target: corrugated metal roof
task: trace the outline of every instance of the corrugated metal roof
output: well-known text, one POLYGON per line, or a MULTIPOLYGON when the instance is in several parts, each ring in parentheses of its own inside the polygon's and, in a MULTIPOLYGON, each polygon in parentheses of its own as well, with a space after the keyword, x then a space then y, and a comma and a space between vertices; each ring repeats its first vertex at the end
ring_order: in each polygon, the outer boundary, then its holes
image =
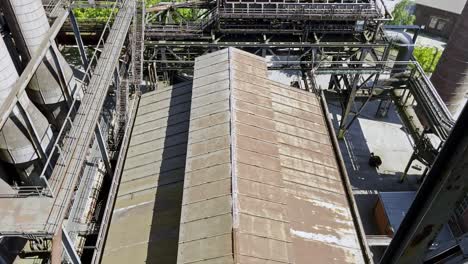
POLYGON ((364 263, 360 245, 321 107, 313 94, 288 87, 268 79, 266 64, 263 58, 236 49, 230 48, 196 58, 193 88, 188 84, 166 89, 147 95, 142 99, 131 141, 124 172, 104 254, 104 263, 142 262, 175 263, 200 263, 364 263))
POLYGON ((270 81, 267 77, 266 63, 263 58, 231 48, 200 57, 196 60, 193 93, 192 113, 189 137, 186 178, 184 193, 178 263, 255 263, 259 262, 284 263, 314 263, 364 263, 360 246, 322 111, 318 101, 313 94, 298 90, 270 81), (200 185, 192 184, 195 172, 200 185), (218 115, 224 118, 213 121, 211 117, 218 115), (194 103, 196 99, 204 103, 199 106, 194 103), (195 124, 191 122, 199 119, 203 119, 195 124), (193 150, 202 148, 204 152, 193 150))
POLYGON ((103 255, 102 263, 176 263, 179 227, 185 166, 191 98, 191 82, 163 88, 157 91, 145 94, 141 99, 126 159, 103 255))

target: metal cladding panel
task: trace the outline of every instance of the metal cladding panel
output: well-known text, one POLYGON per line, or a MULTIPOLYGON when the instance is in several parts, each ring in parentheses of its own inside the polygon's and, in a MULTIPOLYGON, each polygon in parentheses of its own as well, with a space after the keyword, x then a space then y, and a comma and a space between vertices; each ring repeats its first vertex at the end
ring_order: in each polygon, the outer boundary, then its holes
POLYGON ((232 48, 199 57, 196 61, 192 101, 181 223, 179 238, 178 263, 311 263, 311 258, 316 263, 363 263, 363 257, 341 178, 321 108, 313 94, 300 91, 269 81, 266 64, 263 58, 232 48))
POLYGON ((163 88, 156 91, 143 95, 138 111, 120 184, 104 251, 102 263, 175 263, 177 255, 179 227, 181 209, 190 113, 191 89, 191 82, 163 88))
POLYGON ((281 171, 286 192, 287 213, 289 218, 290 232, 295 263, 311 263, 312 257, 315 263, 364 263, 360 245, 339 172, 334 151, 329 136, 320 105, 314 94, 303 91, 272 82, 273 104, 275 114, 277 134, 280 139, 279 149, 281 164, 281 171))
POLYGON ((232 227, 231 158, 231 149, 230 124, 231 120, 229 102, 229 71, 228 54, 226 49, 197 58, 193 83, 191 112, 184 188, 179 237, 179 245, 177 263, 233 263, 232 250, 232 227))
POLYGON ((278 263, 293 263, 291 253, 291 242, 287 212, 286 195, 280 172, 281 168, 272 103, 272 95, 270 90, 266 64, 263 58, 235 49, 230 49, 230 66, 231 96, 232 136, 233 164, 234 168, 232 176, 233 188, 233 206, 235 257, 237 263, 257 263, 261 262, 278 263), (239 166, 249 166, 271 173, 272 180, 260 180, 254 175, 255 171, 240 169, 239 166), (261 109, 258 113, 251 108, 261 109))

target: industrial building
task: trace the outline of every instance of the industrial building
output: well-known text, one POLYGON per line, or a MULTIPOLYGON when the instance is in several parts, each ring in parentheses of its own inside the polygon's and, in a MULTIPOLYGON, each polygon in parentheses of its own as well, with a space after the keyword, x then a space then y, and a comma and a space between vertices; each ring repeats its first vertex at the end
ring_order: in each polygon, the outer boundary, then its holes
POLYGON ((462 13, 466 0, 459 0, 453 1, 449 4, 444 4, 440 1, 426 0, 416 0, 415 13, 416 19, 415 24, 425 26, 425 32, 446 38, 448 39, 453 32, 456 24, 462 13))
POLYGON ((148 3, 142 0, 86 1, 60 0, 1 0, 0 5, 0 129, 0 263, 352 263, 465 263, 468 259, 467 213, 468 109, 464 104, 468 88, 467 69, 468 4, 463 10, 435 74, 429 79, 411 54, 420 28, 413 26, 386 26, 392 17, 382 0, 212 0, 148 3), (75 16, 85 10, 100 11, 100 17, 83 19, 75 16))

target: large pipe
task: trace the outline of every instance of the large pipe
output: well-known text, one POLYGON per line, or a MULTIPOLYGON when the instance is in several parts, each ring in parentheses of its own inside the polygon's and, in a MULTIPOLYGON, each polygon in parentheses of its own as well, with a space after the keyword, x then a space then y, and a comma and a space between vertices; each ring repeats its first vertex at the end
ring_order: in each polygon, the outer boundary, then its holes
POLYGON ((468 6, 468 2, 467 2, 449 40, 447 45, 433 74, 431 80, 439 94, 453 115, 458 115, 457 114, 463 106, 468 89, 468 6))
MULTIPOLYGON (((0 5, 4 11, 7 22, 22 58, 23 67, 25 67, 30 59, 46 36, 50 26, 44 9, 41 0, 1 0, 0 5)), ((52 53, 48 51, 43 61, 39 66, 28 86, 28 93, 32 101, 37 104, 52 124, 59 126, 63 123, 67 110, 64 94, 60 85, 59 70, 54 60, 52 53)), ((65 79, 72 91, 76 88, 76 83, 74 79, 72 70, 61 54, 57 54, 57 58, 63 70, 65 79)))
MULTIPOLYGON (((385 31, 385 34, 388 40, 390 40, 395 43, 397 43, 398 51, 395 61, 398 62, 410 61, 414 50, 414 45, 412 37, 407 33, 403 31, 385 31)), ((392 73, 393 74, 404 72, 407 67, 406 65, 395 64, 393 68, 392 73)))
MULTIPOLYGON (((21 184, 30 185, 42 185, 38 175, 41 171, 37 153, 31 137, 34 133, 28 129, 27 120, 22 114, 16 106, 0 131, 0 159, 5 162, 15 165, 19 173, 21 184)), ((0 105, 3 104, 6 98, 9 94, 13 86, 19 77, 11 57, 5 44, 2 37, 0 37, 0 105)), ((48 149, 53 137, 52 131, 49 127, 47 120, 26 95, 20 101, 26 112, 34 122, 33 125, 39 138, 38 140, 44 150, 48 149)))

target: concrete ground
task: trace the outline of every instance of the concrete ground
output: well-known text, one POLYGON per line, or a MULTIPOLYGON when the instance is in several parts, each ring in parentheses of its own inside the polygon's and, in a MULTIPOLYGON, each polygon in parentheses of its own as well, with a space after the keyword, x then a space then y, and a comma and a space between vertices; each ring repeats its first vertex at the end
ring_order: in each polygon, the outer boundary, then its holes
MULTIPOLYGON (((345 163, 365 231, 367 235, 379 235, 373 212, 378 196, 378 192, 385 191, 416 191, 419 185, 417 181, 423 171, 411 168, 408 176, 403 183, 398 182, 413 151, 411 138, 404 130, 400 119, 393 105, 390 109, 387 117, 381 118, 375 117, 379 102, 375 101, 369 103, 360 116, 351 126, 344 139, 339 141, 340 147, 345 163), (379 168, 369 167, 368 160, 371 152, 381 157, 383 163, 379 168)), ((336 131, 338 130, 341 110, 337 102, 329 101, 328 105, 336 131)), ((374 257, 377 261, 383 253, 383 248, 373 248, 374 257)), ((414 161, 413 165, 419 165, 423 168, 422 164, 414 161)))

